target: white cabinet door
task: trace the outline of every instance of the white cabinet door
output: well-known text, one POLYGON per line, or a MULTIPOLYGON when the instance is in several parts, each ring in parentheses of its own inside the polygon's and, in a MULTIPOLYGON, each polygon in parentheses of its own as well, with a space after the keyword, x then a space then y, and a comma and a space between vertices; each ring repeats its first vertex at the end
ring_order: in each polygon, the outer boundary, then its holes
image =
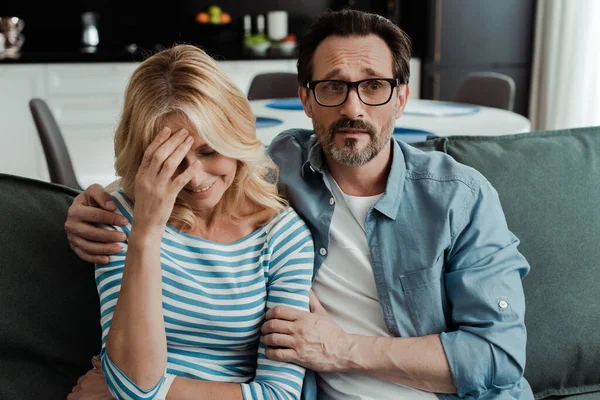
POLYGON ((60 64, 48 65, 46 79, 48 86, 48 103, 62 131, 79 182, 84 188, 93 183, 98 183, 104 186, 115 180, 113 139, 115 130, 121 113, 127 83, 138 63, 98 63, 96 64, 60 64))
POLYGON ((48 173, 45 159, 37 131, 29 107, 29 101, 35 97, 44 97, 43 65, 23 65, 0 65, 0 173, 4 173, 37 179, 48 180, 48 173))

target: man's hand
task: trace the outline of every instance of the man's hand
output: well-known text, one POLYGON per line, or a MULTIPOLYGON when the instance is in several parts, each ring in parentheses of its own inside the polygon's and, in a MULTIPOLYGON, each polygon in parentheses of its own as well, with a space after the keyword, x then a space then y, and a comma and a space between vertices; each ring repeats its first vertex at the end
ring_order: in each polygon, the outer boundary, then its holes
POLYGON ((72 392, 68 395, 67 400, 108 400, 113 398, 109 391, 104 374, 103 375, 100 359, 93 357, 92 362, 94 368, 78 379, 77 385, 73 388, 72 392))
POLYGON ((347 347, 349 343, 349 335, 333 321, 331 317, 322 306, 315 294, 310 290, 310 312, 300 311, 290 307, 279 306, 269 310, 266 314, 266 321, 262 327, 263 339, 266 346, 266 357, 272 360, 294 363, 315 371, 322 372, 340 371, 347 369, 347 347))
POLYGON ((109 193, 101 185, 93 184, 75 198, 68 211, 68 216, 65 224, 65 228, 70 245, 77 255, 85 261, 96 264, 106 264, 110 261, 108 256, 122 251, 118 242, 126 240, 125 234, 97 227, 93 224, 104 224, 122 226, 127 225, 127 219, 121 215, 115 213, 116 207, 109 193))

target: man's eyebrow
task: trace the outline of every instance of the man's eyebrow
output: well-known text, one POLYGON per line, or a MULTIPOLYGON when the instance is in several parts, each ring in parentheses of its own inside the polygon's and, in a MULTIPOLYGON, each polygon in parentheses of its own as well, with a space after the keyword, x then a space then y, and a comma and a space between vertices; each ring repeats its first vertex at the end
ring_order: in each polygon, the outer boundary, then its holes
POLYGON ((383 75, 375 71, 374 69, 368 67, 363 69, 364 72, 373 77, 382 77, 383 75))
POLYGON ((340 73, 340 69, 338 68, 336 68, 328 73, 324 76, 323 80, 329 80, 335 77, 340 73))
MULTIPOLYGON (((365 67, 362 71, 369 75, 371 77, 381 77, 384 76, 373 69, 369 67, 365 67)), ((340 69, 338 68, 331 71, 324 76, 323 80, 328 80, 332 79, 340 74, 340 69)))

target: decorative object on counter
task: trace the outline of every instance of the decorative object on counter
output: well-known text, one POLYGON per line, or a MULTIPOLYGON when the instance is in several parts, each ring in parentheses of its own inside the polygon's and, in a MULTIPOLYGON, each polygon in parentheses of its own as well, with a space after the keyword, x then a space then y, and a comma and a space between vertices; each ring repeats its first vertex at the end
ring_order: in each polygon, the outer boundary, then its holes
POLYGON ((288 15, 286 11, 269 11, 267 14, 267 30, 269 39, 274 42, 280 41, 285 39, 288 35, 288 15))
POLYGON ((24 35, 21 33, 25 26, 25 21, 15 16, 8 16, 6 17, 0 17, 0 32, 2 35, 1 39, 3 43, 3 50, 0 46, 0 57, 17 57, 20 55, 20 51, 25 39, 24 35))
POLYGON ((246 35, 244 39, 244 46, 249 49, 252 54, 259 56, 263 56, 267 54, 267 50, 270 48, 271 44, 268 38, 265 33, 265 26, 264 15, 257 15, 256 21, 257 33, 253 34, 246 35))
POLYGON ((82 23, 83 27, 82 36, 83 51, 91 53, 95 52, 99 43, 99 34, 97 26, 98 20, 99 15, 94 12, 84 12, 81 16, 82 23))
POLYGON ((280 53, 283 55, 292 55, 296 49, 297 46, 296 35, 290 32, 283 40, 274 42, 272 44, 272 49, 276 52, 280 53))
POLYGON ((223 11, 220 7, 215 5, 212 5, 208 7, 207 11, 198 12, 196 15, 196 22, 200 24, 213 24, 217 25, 222 24, 227 24, 231 23, 232 19, 229 13, 223 11))

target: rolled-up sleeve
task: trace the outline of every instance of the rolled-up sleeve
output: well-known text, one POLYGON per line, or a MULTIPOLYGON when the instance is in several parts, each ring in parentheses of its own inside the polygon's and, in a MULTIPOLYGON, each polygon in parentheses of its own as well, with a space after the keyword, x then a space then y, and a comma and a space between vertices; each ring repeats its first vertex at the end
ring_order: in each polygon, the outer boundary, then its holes
MULTIPOLYGON (((286 228, 277 232, 273 253, 269 265, 266 309, 270 309, 280 305, 294 308, 304 311, 309 311, 309 296, 314 260, 314 247, 310 231, 303 221, 294 212, 294 218, 284 219, 286 228)), ((265 354, 266 347, 261 334, 259 345, 256 374, 252 382, 242 384, 242 392, 245 400, 261 400, 265 399, 290 400, 300 400, 305 370, 302 366, 290 363, 274 361, 267 358, 265 354)))
POLYGON ((462 222, 454 233, 454 241, 448 257, 449 267, 446 277, 446 290, 452 309, 452 322, 458 328, 454 331, 441 333, 441 339, 459 397, 472 396, 477 398, 489 391, 512 389, 519 384, 524 372, 526 348, 526 330, 524 322, 525 304, 522 279, 530 270, 529 264, 517 248, 519 241, 508 228, 497 192, 486 180, 478 189, 473 191, 471 201, 466 202, 462 222))

